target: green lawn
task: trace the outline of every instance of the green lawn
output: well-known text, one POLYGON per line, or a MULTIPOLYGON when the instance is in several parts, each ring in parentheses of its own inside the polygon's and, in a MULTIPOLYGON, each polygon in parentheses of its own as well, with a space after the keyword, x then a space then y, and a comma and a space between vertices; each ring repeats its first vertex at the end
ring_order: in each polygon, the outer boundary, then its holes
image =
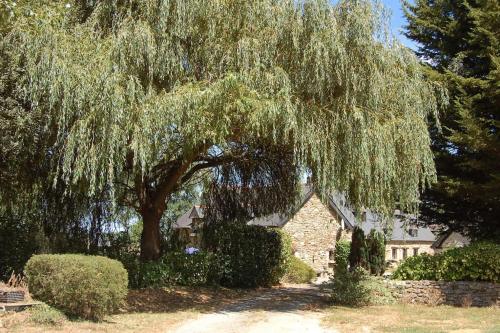
POLYGON ((397 304, 399 305, 375 306, 357 309, 342 307, 333 307, 327 310, 327 315, 324 320, 324 325, 342 332, 356 333, 354 332, 421 333, 461 332, 465 333, 488 332, 486 333, 500 332, 500 309, 491 307, 485 308, 462 308, 446 306, 430 306, 397 304))

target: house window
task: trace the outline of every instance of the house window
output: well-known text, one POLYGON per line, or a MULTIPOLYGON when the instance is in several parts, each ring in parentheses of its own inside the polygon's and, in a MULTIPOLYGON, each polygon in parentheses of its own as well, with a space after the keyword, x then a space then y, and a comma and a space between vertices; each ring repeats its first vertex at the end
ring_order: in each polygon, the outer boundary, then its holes
POLYGON ((419 249, 420 248, 413 248, 413 253, 414 257, 416 255, 418 255, 419 249))
POLYGON ((412 237, 417 237, 418 235, 418 229, 414 228, 412 228, 408 230, 409 235, 412 237))
POLYGON ((392 258, 393 260, 397 260, 397 248, 392 248, 392 258))
POLYGON ((334 260, 334 256, 335 254, 333 250, 330 250, 329 253, 329 260, 332 261, 334 260))
POLYGON ((408 255, 408 250, 409 249, 405 248, 403 250, 403 259, 406 259, 408 255))

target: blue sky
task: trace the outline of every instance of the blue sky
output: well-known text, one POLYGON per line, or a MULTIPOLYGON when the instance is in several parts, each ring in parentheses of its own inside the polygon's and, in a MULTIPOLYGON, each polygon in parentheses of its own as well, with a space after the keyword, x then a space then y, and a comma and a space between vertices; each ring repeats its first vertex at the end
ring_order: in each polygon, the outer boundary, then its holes
POLYGON ((386 7, 390 9, 392 13, 391 20, 391 28, 393 32, 400 40, 403 44, 415 50, 416 48, 416 44, 402 35, 401 31, 406 24, 406 20, 404 16, 403 17, 403 12, 401 8, 402 6, 400 0, 382 0, 382 2, 386 7))

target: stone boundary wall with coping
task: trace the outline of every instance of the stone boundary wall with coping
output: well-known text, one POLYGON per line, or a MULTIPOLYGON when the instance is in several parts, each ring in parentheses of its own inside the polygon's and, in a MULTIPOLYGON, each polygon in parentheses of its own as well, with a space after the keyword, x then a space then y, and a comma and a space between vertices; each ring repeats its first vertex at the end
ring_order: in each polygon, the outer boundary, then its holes
POLYGON ((393 296, 401 302, 419 304, 436 305, 471 306, 477 306, 481 307, 488 306, 500 306, 500 284, 496 283, 464 281, 431 281, 427 280, 415 281, 405 281, 387 280, 386 284, 393 296))

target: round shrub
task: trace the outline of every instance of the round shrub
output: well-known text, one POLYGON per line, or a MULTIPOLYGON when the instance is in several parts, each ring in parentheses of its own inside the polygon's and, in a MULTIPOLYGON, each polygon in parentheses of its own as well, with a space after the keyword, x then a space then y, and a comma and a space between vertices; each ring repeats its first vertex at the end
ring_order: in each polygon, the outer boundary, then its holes
POLYGON ((126 297, 128 280, 126 271, 120 262, 105 257, 70 254, 62 255, 36 255, 30 258, 25 267, 25 273, 28 279, 28 286, 34 297, 62 311, 68 315, 93 320, 102 320, 104 316, 117 310, 126 297))
POLYGON ((308 283, 316 277, 316 273, 313 268, 311 268, 308 264, 296 257, 295 255, 290 256, 288 266, 285 274, 283 278, 283 282, 292 283, 308 283))

